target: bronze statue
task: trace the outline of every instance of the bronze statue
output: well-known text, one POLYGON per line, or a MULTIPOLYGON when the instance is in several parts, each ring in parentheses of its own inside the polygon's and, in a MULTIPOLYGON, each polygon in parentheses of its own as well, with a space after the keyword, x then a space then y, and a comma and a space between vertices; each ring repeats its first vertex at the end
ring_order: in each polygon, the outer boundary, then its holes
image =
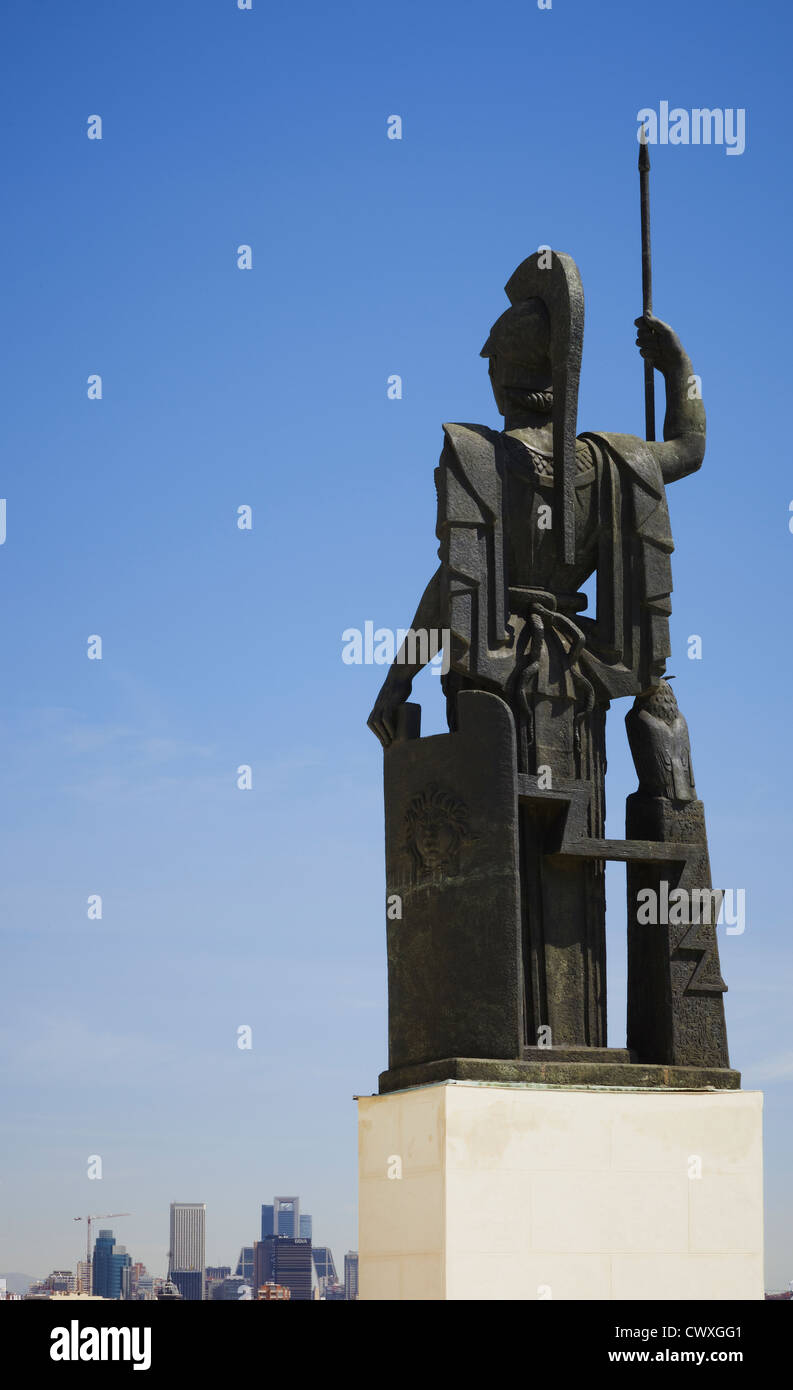
MULTIPOLYGON (((666 1055, 641 1056, 629 1033, 627 1050, 606 1049, 604 860, 628 860, 631 892, 671 871, 681 883, 694 862, 709 882, 703 815, 692 833, 679 834, 681 807, 696 803, 685 724, 664 675, 669 649, 672 540, 664 488, 700 468, 705 450, 705 414, 692 364, 674 330, 647 310, 636 322, 639 353, 665 379, 666 405, 663 442, 614 433, 576 432, 578 382, 583 342, 583 291, 571 257, 544 249, 522 262, 505 287, 511 306, 496 320, 482 349, 503 428, 447 423, 437 476, 439 564, 421 599, 411 628, 449 634, 448 673, 442 678, 451 736, 416 741, 402 712, 423 661, 401 648, 367 722, 385 747, 389 891, 408 897, 411 912, 389 926, 391 1054, 385 1089, 405 1083, 411 1066, 448 1065, 450 1057, 536 1063, 542 1046, 549 1061, 581 1056, 606 1062, 728 1066, 715 932, 698 954, 715 953, 707 1006, 713 1046, 698 1053, 658 1022, 652 1046, 666 1055), (637 697, 627 725, 640 776, 640 808, 663 798, 670 815, 642 840, 605 841, 605 714, 612 698, 637 697), (395 820, 419 806, 430 774, 436 803, 447 798, 473 833, 446 873, 433 848, 431 877, 400 851, 395 820), (488 811, 486 768, 477 795, 480 813, 504 816, 504 843, 512 836, 511 797, 515 804, 515 941, 510 896, 499 901, 505 932, 494 931, 491 907, 514 871, 505 859, 497 885, 483 886, 500 855, 477 820, 466 777, 476 780, 487 720, 495 758, 511 747, 514 795, 506 781, 488 811), (593 574, 597 581, 596 613, 588 616, 582 587, 593 574), (503 995, 511 1029, 500 1033, 499 1000, 503 995)), ((662 965, 656 961, 656 998, 642 993, 644 1014, 669 1012, 662 965)), ((667 956, 679 947, 664 936, 667 956)))

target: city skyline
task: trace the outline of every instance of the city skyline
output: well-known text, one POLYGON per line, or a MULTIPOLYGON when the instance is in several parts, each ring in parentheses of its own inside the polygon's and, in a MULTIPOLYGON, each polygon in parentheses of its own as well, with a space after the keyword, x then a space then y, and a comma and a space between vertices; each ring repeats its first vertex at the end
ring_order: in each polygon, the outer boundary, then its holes
MULTIPOLYGON (((315 1261, 311 1230, 313 1219, 310 1214, 300 1211, 300 1197, 275 1197, 273 1203, 260 1205, 261 1241, 256 1237, 252 1244, 243 1246, 236 1264, 213 1265, 206 1257, 207 1208, 205 1203, 170 1202, 169 1207, 169 1242, 166 1271, 160 1272, 149 1267, 145 1260, 133 1259, 126 1246, 117 1244, 114 1229, 103 1227, 96 1230, 90 1250, 91 1292, 107 1297, 127 1297, 121 1290, 127 1286, 130 1276, 135 1280, 143 1270, 148 1281, 172 1282, 187 1299, 204 1298, 207 1281, 220 1279, 220 1271, 233 1278, 232 1271, 253 1283, 257 1247, 273 1234, 295 1245, 308 1245, 311 1250, 311 1267, 318 1280, 322 1276, 334 1282, 336 1266, 330 1246, 316 1246, 320 1264, 315 1261), (200 1292, 194 1281, 180 1277, 200 1271, 200 1292), (242 1268, 242 1258, 246 1251, 250 1251, 250 1264, 242 1268), (296 1224, 300 1234, 293 1235, 296 1224), (276 1222, 281 1229, 274 1232, 276 1222)), ((81 1288, 82 1271, 88 1271, 89 1265, 81 1258, 74 1266, 51 1263, 50 1274, 33 1274, 29 1270, 7 1271, 14 1277, 23 1275, 34 1283, 52 1277, 53 1273, 69 1274, 74 1288, 81 1288)))
MULTIPOLYGON (((358 1251, 344 1253, 344 1281, 340 1283, 332 1253, 328 1247, 313 1247, 309 1238, 272 1235, 253 1243, 250 1275, 242 1275, 239 1266, 234 1276, 230 1266, 204 1266, 200 1300, 194 1283, 176 1268, 167 1276, 155 1275, 115 1243, 113 1231, 103 1228, 97 1236, 93 1253, 95 1271, 92 1290, 86 1291, 83 1281, 87 1265, 79 1260, 76 1274, 70 1269, 54 1269, 46 1276, 34 1277, 12 1272, 0 1276, 0 1298, 27 1296, 92 1297, 115 1301, 131 1301, 175 1297, 190 1301, 238 1301, 244 1292, 247 1300, 259 1297, 263 1287, 268 1284, 288 1290, 291 1298, 299 1301, 354 1300, 358 1298, 358 1251)), ((194 1231, 186 1243, 192 1246, 194 1231)))
MULTIPOLYGON (((289 1212, 284 1208, 284 1219, 297 1219, 299 1235, 312 1241, 312 1233, 306 1234, 307 1227, 315 1225, 313 1214, 300 1211, 300 1198, 296 1196, 288 1198, 276 1198, 272 1204, 259 1203, 258 1210, 260 1214, 252 1229, 245 1233, 251 1237, 236 1245, 233 1239, 229 1242, 229 1250, 213 1251, 229 1258, 212 1259, 208 1252, 207 1240, 213 1238, 211 1216, 207 1221, 207 1203, 168 1202, 169 1232, 167 1240, 160 1247, 140 1241, 140 1249, 133 1234, 125 1236, 125 1244, 116 1248, 126 1253, 128 1245, 133 1245, 132 1260, 143 1264, 152 1276, 165 1279, 169 1277, 174 1236, 173 1217, 174 1209, 202 1208, 204 1216, 203 1240, 204 1244, 204 1269, 229 1263, 232 1269, 236 1269, 239 1253, 245 1248, 252 1249, 253 1241, 264 1237, 265 1212, 269 1212, 272 1220, 275 1202, 295 1204, 295 1211, 289 1212)), ((70 1256, 59 1260, 51 1256, 44 1261, 49 1263, 49 1270, 68 1269, 78 1272, 78 1267, 85 1267, 85 1239, 78 1231, 76 1243, 81 1251, 80 1255, 70 1254, 74 1246, 74 1232, 65 1227, 62 1238, 58 1238, 53 1230, 50 1234, 49 1247, 70 1256)), ((98 1239, 109 1232, 105 1227, 99 1228, 98 1222, 104 1218, 92 1216, 95 1228, 90 1247, 92 1265, 98 1239)), ((48 1277, 43 1273, 37 1273, 20 1264, 13 1271, 8 1264, 8 1272, 22 1274, 34 1280, 48 1277)), ((215 1235, 214 1239, 222 1246, 224 1238, 215 1235)), ((128 1225, 130 1221, 130 1213, 122 1212, 128 1225)), ((109 1234, 115 1237, 115 1228, 110 1226, 109 1234)), ((321 1248, 331 1248, 326 1240, 321 1248)))

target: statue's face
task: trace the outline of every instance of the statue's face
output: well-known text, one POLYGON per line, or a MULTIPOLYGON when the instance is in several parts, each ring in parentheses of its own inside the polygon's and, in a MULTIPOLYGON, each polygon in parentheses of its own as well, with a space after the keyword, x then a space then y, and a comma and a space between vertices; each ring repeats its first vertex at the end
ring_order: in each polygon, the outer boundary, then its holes
POLYGON ((405 817, 405 844, 418 868, 432 872, 442 869, 470 836, 465 805, 450 791, 432 784, 412 799, 405 817))
POLYGON ((536 404, 527 399, 530 395, 549 391, 552 386, 550 322, 546 305, 538 299, 530 299, 513 305, 503 313, 492 328, 481 354, 489 358, 489 373, 498 411, 513 420, 536 412, 536 404))
POLYGON ((427 868, 432 869, 440 867, 455 849, 458 837, 453 824, 441 814, 429 811, 416 823, 415 834, 415 845, 423 863, 427 868))
POLYGON ((525 362, 494 356, 489 359, 489 373, 497 409, 502 416, 515 416, 525 413, 530 409, 526 398, 532 393, 547 391, 552 385, 551 363, 547 362, 541 364, 525 362))

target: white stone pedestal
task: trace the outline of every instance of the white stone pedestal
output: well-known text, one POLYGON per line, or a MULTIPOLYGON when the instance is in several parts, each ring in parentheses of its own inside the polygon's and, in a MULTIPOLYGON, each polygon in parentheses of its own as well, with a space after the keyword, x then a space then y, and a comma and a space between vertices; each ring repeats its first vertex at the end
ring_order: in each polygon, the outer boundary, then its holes
POLYGON ((763 1299, 762 1250, 762 1093, 737 1091, 583 1090, 459 1082, 447 1082, 359 1100, 359 1275, 361 1300, 763 1299))

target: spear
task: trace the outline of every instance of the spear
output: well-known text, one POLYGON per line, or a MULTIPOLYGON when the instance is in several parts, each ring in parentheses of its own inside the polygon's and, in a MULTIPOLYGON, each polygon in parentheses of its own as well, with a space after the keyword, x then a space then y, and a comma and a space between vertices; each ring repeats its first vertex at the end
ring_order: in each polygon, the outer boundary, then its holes
MULTIPOLYGON (((642 266, 642 315, 652 314, 652 270, 650 228, 650 204, 649 181, 650 164, 648 142, 648 126, 643 124, 639 133, 640 146, 638 164, 640 188, 642 266)), ((645 359, 644 365, 646 439, 651 442, 655 439, 654 369, 652 362, 645 359)))

